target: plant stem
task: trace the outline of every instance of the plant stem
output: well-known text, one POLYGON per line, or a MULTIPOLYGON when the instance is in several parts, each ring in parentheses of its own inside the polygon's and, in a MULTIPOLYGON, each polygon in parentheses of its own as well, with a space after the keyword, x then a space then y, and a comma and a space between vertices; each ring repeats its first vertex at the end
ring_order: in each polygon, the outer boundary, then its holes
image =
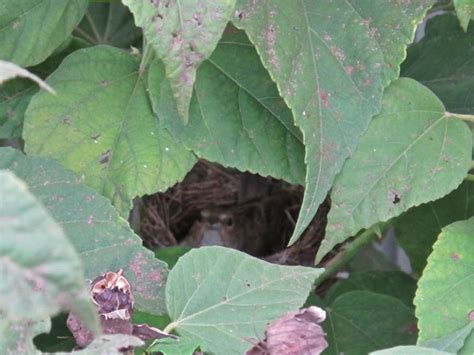
POLYGON ((177 324, 176 322, 172 322, 170 323, 165 327, 163 331, 169 334, 176 326, 177 324))
POLYGON ((466 114, 461 114, 455 113, 445 112, 445 117, 450 118, 455 118, 463 120, 463 121, 472 122, 474 123, 474 115, 466 114))
POLYGON ((474 174, 467 174, 467 175, 464 179, 464 180, 473 182, 474 180, 474 174))
POLYGON ((139 68, 139 75, 142 75, 145 70, 146 67, 152 59, 154 55, 154 51, 152 47, 147 42, 145 38, 143 40, 142 56, 139 68))
POLYGON ((470 170, 474 169, 474 160, 471 161, 470 170))
POLYGON ((325 266, 325 271, 321 275, 315 282, 315 286, 318 286, 338 271, 345 265, 365 246, 379 236, 380 232, 388 227, 390 223, 386 222, 384 223, 379 223, 366 230, 361 233, 349 244, 338 254, 330 261, 325 266))

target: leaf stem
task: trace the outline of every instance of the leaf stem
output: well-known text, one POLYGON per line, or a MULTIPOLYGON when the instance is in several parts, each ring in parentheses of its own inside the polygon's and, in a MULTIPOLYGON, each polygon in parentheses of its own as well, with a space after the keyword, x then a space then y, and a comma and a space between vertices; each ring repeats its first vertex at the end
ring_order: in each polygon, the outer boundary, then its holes
POLYGON ((474 123, 474 115, 466 114, 462 114, 446 112, 443 114, 448 118, 455 118, 463 120, 463 121, 472 122, 474 123))
POLYGON ((467 175, 464 179, 464 180, 472 182, 474 182, 474 174, 467 174, 467 175))
POLYGON ((86 13, 86 18, 95 36, 97 41, 96 43, 99 44, 103 42, 95 24, 88 10, 86 13))
POLYGON ((385 222, 376 224, 370 228, 362 232, 349 244, 339 253, 331 260, 325 265, 325 271, 319 276, 315 282, 315 286, 318 286, 338 271, 352 259, 360 250, 377 237, 381 235, 381 231, 385 230, 390 224, 390 222, 385 222))
POLYGON ((172 322, 170 323, 164 328, 163 332, 165 332, 169 334, 177 325, 177 323, 176 322, 172 322))
POLYGON ((153 58, 154 54, 154 51, 152 47, 147 42, 145 38, 143 38, 143 43, 142 56, 139 68, 139 75, 141 76, 145 70, 146 67, 153 58))
POLYGON ((78 27, 73 31, 75 32, 81 36, 82 36, 84 40, 88 41, 91 45, 95 45, 97 44, 95 40, 88 34, 84 31, 78 27))

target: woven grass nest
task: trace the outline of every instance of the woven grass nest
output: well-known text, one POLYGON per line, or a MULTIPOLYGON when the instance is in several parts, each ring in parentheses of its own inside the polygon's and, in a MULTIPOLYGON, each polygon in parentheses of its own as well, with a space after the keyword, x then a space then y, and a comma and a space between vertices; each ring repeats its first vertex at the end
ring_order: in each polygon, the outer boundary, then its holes
POLYGON ((329 201, 324 202, 320 207, 316 216, 301 238, 292 246, 286 247, 295 225, 303 195, 303 188, 298 185, 292 185, 282 181, 232 169, 228 169, 201 159, 183 180, 165 192, 143 197, 135 207, 136 227, 146 247, 152 250, 170 246, 182 245, 199 246, 196 241, 196 232, 204 229, 210 222, 202 220, 207 217, 212 223, 217 221, 213 214, 220 217, 225 216, 221 233, 228 236, 223 245, 239 249, 271 262, 290 265, 314 265, 314 256, 323 237, 329 208, 329 201))

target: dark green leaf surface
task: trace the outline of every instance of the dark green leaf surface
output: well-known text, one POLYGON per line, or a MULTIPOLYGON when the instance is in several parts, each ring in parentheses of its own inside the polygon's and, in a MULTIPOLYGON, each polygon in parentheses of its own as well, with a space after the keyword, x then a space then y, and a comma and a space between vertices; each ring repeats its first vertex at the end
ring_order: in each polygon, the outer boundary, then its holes
POLYGON ((205 1, 193 0, 152 1, 146 0, 123 0, 124 4, 128 6, 134 15, 137 25, 143 28, 143 32, 149 43, 155 50, 157 55, 163 60, 166 70, 166 74, 170 81, 177 105, 178 111, 184 123, 188 123, 188 113, 197 69, 201 62, 208 58, 215 48, 222 34, 234 8, 236 0, 205 1))
POLYGON ((456 18, 451 13, 441 16, 437 16, 427 22, 426 35, 422 40, 409 48, 407 59, 402 65, 402 75, 413 78, 430 88, 441 100, 450 112, 474 114, 474 56, 472 50, 474 46, 474 26, 471 26, 468 32, 464 33, 460 27, 456 18))
POLYGON ((170 186, 182 179, 195 162, 194 156, 180 145, 161 127, 153 113, 147 97, 145 86, 138 72, 138 64, 135 58, 125 51, 106 46, 95 47, 79 50, 67 57, 58 69, 46 80, 57 90, 58 96, 38 94, 33 97, 26 113, 24 129, 25 148, 28 153, 49 157, 59 160, 62 165, 85 177, 85 182, 105 196, 109 197, 122 215, 127 218, 134 196, 166 190, 170 186))
POLYGON ((166 300, 168 313, 173 321, 172 326, 184 337, 193 339, 199 342, 203 351, 208 351, 219 354, 228 353, 242 353, 252 345, 245 340, 263 336, 263 331, 266 324, 287 312, 297 309, 303 305, 317 276, 322 273, 322 269, 294 266, 282 266, 268 263, 235 250, 221 247, 204 247, 191 251, 182 257, 170 273, 166 287, 166 300))
POLYGON ((474 1, 472 0, 453 0, 453 1, 459 21, 462 28, 466 31, 468 30, 468 26, 471 19, 474 19, 474 1))
POLYGON ((157 60, 151 66, 148 83, 155 113, 175 137, 201 157, 227 166, 284 179, 290 182, 303 184, 305 172, 304 159, 304 148, 300 131, 295 127, 291 113, 279 95, 276 87, 262 65, 257 53, 243 32, 228 27, 227 33, 217 47, 210 59, 202 64, 198 72, 194 95, 190 105, 188 125, 184 125, 179 118, 168 81, 165 78, 163 66, 157 60))
MULTIPOLYGON (((422 344, 430 340, 441 337, 459 330, 474 320, 474 313, 474 217, 470 219, 454 223, 444 228, 433 247, 433 252, 428 259, 428 262, 418 283, 418 290, 415 298, 416 314, 420 331, 418 341, 422 344)), ((466 341, 462 354, 471 354, 474 350, 474 336, 472 332, 466 341)))
POLYGON ((330 346, 323 354, 331 354, 338 355, 342 353, 354 355, 364 355, 372 351, 394 346, 415 343, 416 339, 416 321, 411 307, 407 306, 396 298, 366 291, 352 291, 339 296, 327 309, 327 319, 322 325, 327 334, 326 339, 330 346))
POLYGON ((371 271, 369 272, 351 273, 347 279, 341 279, 331 286, 325 297, 325 303, 332 303, 336 298, 345 293, 358 290, 365 291, 370 291, 375 293, 388 295, 398 299, 409 307, 413 306, 413 300, 416 289, 416 281, 408 275, 399 271, 371 271))
POLYGON ((385 2, 382 8, 379 1, 356 1, 336 0, 329 3, 325 0, 313 1, 306 0, 294 1, 269 0, 265 1, 239 0, 233 21, 236 26, 245 29, 258 51, 266 68, 277 84, 279 91, 291 109, 296 123, 302 129, 306 150, 306 188, 303 204, 292 239, 294 243, 311 221, 331 186, 345 159, 353 153, 360 137, 367 129, 370 119, 380 108, 383 87, 398 75, 398 67, 405 55, 405 47, 411 40, 415 27, 433 1, 399 2, 385 2))
POLYGON ((419 206, 411 209, 398 218, 395 225, 396 236, 398 241, 410 258, 412 269, 420 275, 426 265, 426 261, 432 250, 432 246, 444 226, 459 220, 464 220, 474 215, 474 187, 471 182, 463 182, 457 189, 441 199, 425 204, 419 206))
MULTIPOLYGON (((97 194, 94 190, 83 185, 82 180, 63 168, 55 162, 48 159, 26 157, 16 150, 3 147, 0 151, 0 168, 11 170, 28 184, 30 191, 41 201, 65 232, 81 258, 85 269, 85 275, 88 279, 92 279, 108 271, 116 271, 121 268, 132 286, 137 308, 156 314, 165 312, 164 297, 164 286, 168 271, 165 265, 154 257, 152 252, 145 249, 140 238, 133 233, 126 222, 119 217, 107 199, 97 194)), ((32 244, 30 248, 38 248, 37 244, 32 244)))
POLYGON ((31 66, 39 63, 46 59, 54 50, 64 42, 83 17, 88 4, 88 0, 1 0, 0 5, 0 59, 8 60, 22 66, 31 66))
POLYGON ((385 91, 382 109, 379 115, 374 118, 368 130, 361 140, 355 153, 347 162, 335 181, 331 195, 332 205, 328 218, 326 237, 318 251, 317 260, 319 260, 337 244, 354 235, 363 228, 367 228, 380 221, 387 221, 414 206, 440 198, 456 188, 463 180, 470 166, 472 142, 471 133, 468 126, 464 122, 446 117, 444 106, 434 94, 422 85, 411 79, 399 79, 391 84, 385 91))

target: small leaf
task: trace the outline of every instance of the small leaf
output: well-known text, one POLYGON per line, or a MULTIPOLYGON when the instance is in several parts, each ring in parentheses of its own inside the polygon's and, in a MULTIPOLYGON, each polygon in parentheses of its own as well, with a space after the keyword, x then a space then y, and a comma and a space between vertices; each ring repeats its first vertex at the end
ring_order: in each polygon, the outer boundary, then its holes
POLYGON ((468 349, 463 349, 466 340, 471 333, 474 328, 474 320, 459 330, 447 335, 443 336, 439 338, 431 339, 420 344, 421 345, 427 347, 458 354, 462 349, 468 353, 472 353, 474 350, 474 348, 468 349))
POLYGON ((353 354, 366 354, 372 351, 398 345, 416 343, 416 320, 413 314, 413 310, 396 298, 389 296, 366 291, 351 291, 340 296, 326 309, 328 318, 322 325, 327 334, 329 346, 325 354, 338 355, 342 353, 353 354))
POLYGON ((137 347, 143 345, 143 341, 138 338, 134 336, 123 334, 105 334, 100 337, 96 339, 86 348, 82 350, 76 351, 69 353, 55 353, 60 355, 73 354, 85 354, 83 355, 96 354, 119 355, 123 354, 122 350, 131 347, 137 347))
POLYGON ((150 96, 155 112, 165 127, 180 141, 199 156, 223 165, 253 172, 264 176, 268 175, 294 183, 303 184, 305 171, 304 154, 301 133, 294 124, 291 112, 280 97, 276 87, 262 65, 257 53, 243 32, 230 27, 210 58, 202 64, 198 71, 195 92, 190 107, 188 124, 184 125, 179 119, 169 83, 165 78, 163 66, 156 60, 151 66, 148 80, 150 96))
POLYGON ((94 332, 98 332, 98 322, 94 307, 88 296, 81 262, 76 252, 65 236, 61 229, 50 216, 48 212, 27 189, 26 185, 9 171, 0 170, 0 195, 2 199, 0 206, 0 233, 2 237, 0 245, 0 314, 4 320, 2 326, 6 332, 16 330, 12 335, 16 341, 16 345, 10 342, 10 346, 20 346, 20 344, 31 343, 32 337, 37 334, 35 323, 41 321, 57 314, 62 310, 75 312, 80 315, 80 319, 94 332))
POLYGON ((136 22, 143 30, 145 36, 158 55, 164 62, 167 76, 170 80, 177 104, 177 108, 185 124, 188 122, 188 113, 197 69, 201 62, 210 56, 222 34, 234 8, 236 0, 205 1, 189 0, 174 0, 160 1, 138 0, 123 0, 124 4, 130 8, 135 17, 136 22))
POLYGON ((0 354, 21 354, 36 355, 42 354, 36 347, 32 340, 38 335, 49 331, 51 327, 50 317, 43 320, 34 321, 28 320, 17 322, 12 322, 5 318, 0 311, 0 354))
POLYGON ((193 355, 200 344, 197 340, 189 338, 180 338, 176 339, 170 338, 164 338, 160 339, 147 349, 147 351, 152 352, 159 352, 165 355, 193 355))
POLYGON ((453 0, 457 15, 462 28, 463 28, 465 32, 467 32, 469 23, 471 19, 474 19, 474 2, 471 0, 453 0))
POLYGON ((317 255, 318 261, 336 245, 361 230, 381 221, 387 221, 414 206, 440 198, 456 188, 463 180, 470 166, 472 141, 469 127, 463 122, 448 117, 442 104, 428 89, 411 79, 399 79, 386 89, 382 109, 379 115, 375 117, 353 156, 347 162, 335 182, 331 195, 332 207, 328 216, 327 236, 322 243, 317 255))
POLYGON ((166 296, 168 313, 173 321, 171 325, 184 337, 193 339, 199 342, 202 350, 218 353, 242 353, 252 345, 245 339, 261 337, 266 323, 277 318, 286 312, 297 309, 304 304, 315 278, 322 273, 322 269, 282 266, 267 263, 238 251, 221 247, 205 247, 192 250, 181 258, 170 273, 166 288, 166 296))
POLYGON ((162 191, 182 179, 195 162, 194 156, 175 141, 159 124, 151 109, 142 77, 138 74, 138 64, 134 57, 122 50, 106 46, 96 46, 76 51, 66 58, 58 70, 48 78, 48 82, 55 87, 58 93, 57 97, 47 96, 39 93, 33 97, 25 115, 24 134, 25 148, 28 153, 51 157, 61 162, 62 165, 85 177, 85 182, 105 196, 109 197, 122 216, 128 217, 132 199, 138 195, 162 191))
MULTIPOLYGON (((31 191, 44 205, 55 219, 63 228, 82 260, 85 270, 85 276, 91 280, 108 271, 121 269, 133 288, 136 308, 153 313, 165 313, 164 288, 168 272, 165 265, 154 257, 152 252, 142 247, 142 240, 134 234, 126 222, 118 216, 115 210, 107 199, 97 194, 94 190, 83 185, 82 180, 63 168, 57 163, 49 159, 26 157, 21 152, 8 148, 0 148, 0 169, 9 169, 25 180, 31 191)), ((35 244, 30 248, 38 248, 35 244)))
POLYGON ((408 275, 399 271, 371 271, 367 272, 361 272, 351 273, 347 279, 338 280, 335 284, 331 286, 324 299, 326 303, 330 303, 343 294, 349 292, 358 290, 365 291, 370 291, 375 293, 388 295, 398 299, 403 302, 406 306, 413 307, 413 301, 416 289, 416 281, 408 275))
POLYGON ((415 355, 453 355, 450 353, 429 348, 417 346, 398 346, 389 349, 379 350, 380 351, 371 352, 370 355, 408 355, 406 354, 415 355))
POLYGON ((40 63, 44 60, 59 46, 64 42, 80 21, 85 13, 89 0, 64 0, 60 1, 52 0, 2 0, 0 6, 0 48, 1 58, 26 67, 40 63))
POLYGON ((291 109, 296 123, 303 132, 306 150, 305 161, 307 165, 305 195, 291 243, 295 242, 314 217, 319 206, 324 200, 346 158, 352 155, 362 134, 366 131, 371 118, 380 108, 383 87, 398 76, 398 67, 405 55, 405 46, 411 42, 416 25, 434 1, 430 0, 408 1, 386 1, 381 7, 379 0, 357 1, 335 0, 328 6, 327 0, 314 0, 288 1, 272 0, 264 1, 240 0, 237 5, 233 22, 236 26, 245 30, 261 57, 264 65, 276 83, 280 93, 291 109))
POLYGON ((395 234, 398 242, 410 258, 412 269, 420 275, 426 265, 426 261, 432 250, 432 246, 441 232, 441 229, 448 224, 474 216, 474 187, 471 182, 463 182, 457 189, 441 199, 412 208, 397 218, 395 226, 395 234))
POLYGON ((43 89, 47 91, 52 94, 55 94, 54 90, 36 75, 12 63, 0 60, 0 86, 4 82, 13 79, 17 77, 21 77, 29 79, 35 82, 43 89))
POLYGON ((470 114, 474 113, 474 68, 472 61, 474 42, 474 29, 472 25, 467 33, 462 32, 457 20, 451 13, 440 16, 436 16, 427 22, 425 30, 426 35, 422 40, 408 48, 406 61, 402 65, 402 75, 417 80, 432 90, 440 99, 450 112, 470 114))
MULTIPOLYGON (((421 345, 435 338, 439 338, 459 330, 474 320, 474 245, 473 241, 474 229, 474 217, 470 219, 454 223, 444 228, 433 247, 433 252, 428 259, 428 263, 418 284, 418 288, 415 299, 416 314, 420 331, 418 341, 421 345)), ((462 354, 471 354, 474 350, 474 333, 467 338, 462 354)))

